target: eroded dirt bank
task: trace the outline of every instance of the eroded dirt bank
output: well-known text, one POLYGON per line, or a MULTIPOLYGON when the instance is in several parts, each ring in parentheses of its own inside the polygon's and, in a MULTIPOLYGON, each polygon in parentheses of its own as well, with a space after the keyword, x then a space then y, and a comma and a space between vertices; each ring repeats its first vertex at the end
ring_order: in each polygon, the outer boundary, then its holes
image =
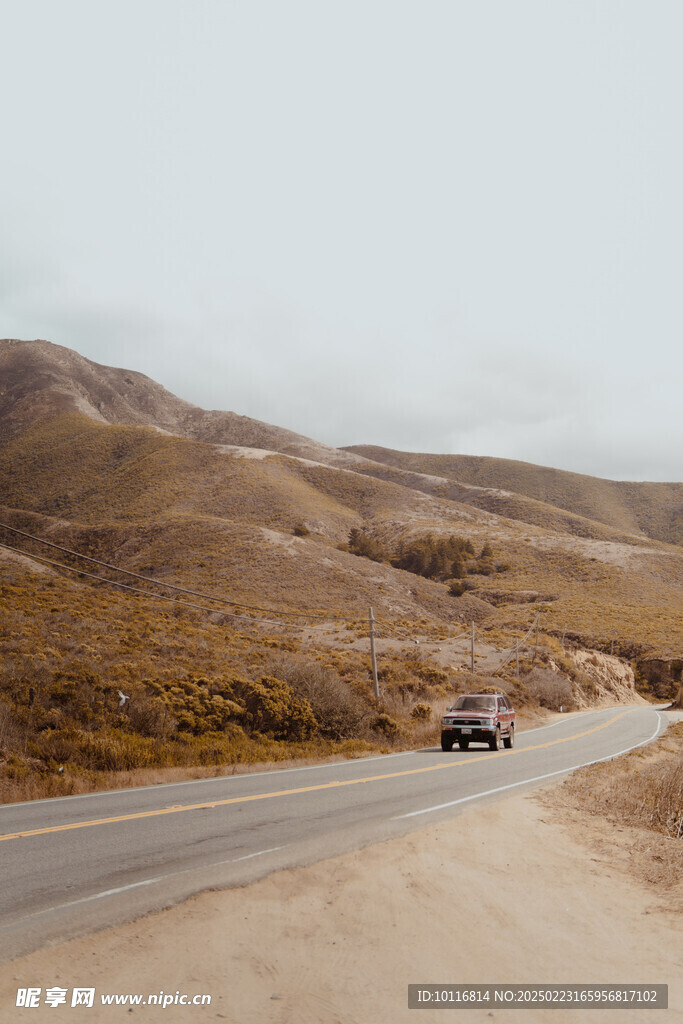
POLYGON ((201 895, 176 908, 106 932, 39 952, 0 968, 0 1020, 27 1020, 27 1010, 14 1007, 18 986, 95 986, 98 993, 211 993, 211 1007, 42 1007, 31 1010, 31 1019, 104 1021, 129 1020, 184 1022, 224 1020, 239 1024, 370 1024, 454 1020, 465 1022, 548 1020, 556 1024, 603 1024, 616 1017, 608 1011, 559 1010, 408 1011, 407 983, 669 983, 669 1011, 618 1011, 619 1022, 683 1021, 683 918, 669 910, 657 893, 626 874, 622 863, 584 843, 580 822, 567 823, 535 797, 517 797, 465 813, 453 821, 309 867, 278 873, 247 888, 201 895))

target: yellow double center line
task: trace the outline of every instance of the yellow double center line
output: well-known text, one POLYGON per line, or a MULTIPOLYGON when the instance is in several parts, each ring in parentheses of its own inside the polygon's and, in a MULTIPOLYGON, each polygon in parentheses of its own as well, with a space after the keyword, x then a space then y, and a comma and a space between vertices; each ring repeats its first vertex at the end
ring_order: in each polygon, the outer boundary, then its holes
MULTIPOLYGON (((413 769, 349 780, 332 782, 293 789, 288 789, 194 804, 180 805, 133 813, 4 834, 0 835, 0 842, 10 840, 142 819, 264 800, 381 781, 396 778, 444 770, 493 758, 501 758, 497 752, 476 757, 413 769)), ((622 712, 604 723, 569 737, 555 740, 522 749, 513 749, 508 756, 548 748, 593 734, 606 728, 631 711, 622 712)))

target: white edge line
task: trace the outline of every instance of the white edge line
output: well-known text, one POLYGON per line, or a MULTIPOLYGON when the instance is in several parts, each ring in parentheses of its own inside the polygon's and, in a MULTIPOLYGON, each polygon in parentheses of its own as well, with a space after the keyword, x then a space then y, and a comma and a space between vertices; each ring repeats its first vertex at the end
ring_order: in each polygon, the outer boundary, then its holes
POLYGON ((258 857, 269 853, 279 851, 285 847, 277 847, 264 850, 237 858, 233 861, 225 862, 226 863, 236 863, 244 861, 258 857))
MULTIPOLYGON (((630 747, 604 757, 530 779, 520 781, 443 804, 394 817, 389 820, 402 820, 454 806, 486 796, 570 772, 581 768, 613 759, 652 741, 660 731, 662 720, 660 713, 656 711, 658 722, 654 732, 649 738, 630 747)), ((219 867, 228 864, 241 862, 284 849, 284 845, 256 852, 242 857, 186 869, 180 872, 159 876, 114 889, 107 890, 64 904, 55 906, 29 915, 31 919, 121 893, 144 887, 205 868, 219 867)), ((288 771, 308 770, 304 769, 291 769, 288 771)), ((192 780, 196 781, 216 781, 214 780, 192 780)), ((265 774, 277 774, 277 772, 270 772, 265 774)), ((382 757, 367 760, 378 760, 382 757)))
POLYGON ((67 909, 104 898, 173 879, 185 874, 192 873, 207 868, 214 868, 251 859, 284 849, 284 845, 256 852, 245 856, 190 868, 177 872, 147 879, 124 886, 99 892, 64 904, 54 906, 27 916, 31 919, 67 909))
MULTIPOLYGON (((420 748, 414 751, 400 751, 395 754, 381 754, 371 758, 346 758, 342 761, 329 761, 321 765, 303 765, 298 768, 273 768, 266 771, 245 772, 238 775, 213 775, 207 778, 191 778, 181 782, 158 782, 151 785, 132 785, 122 790, 97 790, 93 793, 81 793, 68 797, 45 797, 41 800, 26 800, 9 804, 0 804, 0 815, 5 811, 10 811, 17 807, 37 807, 43 804, 53 805, 66 800, 91 800, 97 797, 118 797, 155 790, 159 793, 174 786, 197 785, 208 782, 232 782, 247 778, 262 778, 267 775, 286 775, 299 771, 313 771, 317 768, 337 768, 352 764, 368 764, 372 761, 387 761, 391 758, 406 758, 419 753, 427 748, 420 748)), ((538 725, 530 729, 520 730, 519 735, 526 735, 530 732, 537 732, 575 720, 575 714, 570 713, 548 725, 538 725)), ((614 708, 602 708, 598 711, 579 712, 580 715, 597 715, 620 708, 641 708, 641 705, 614 705, 614 708)), ((668 706, 659 704, 659 709, 668 706)))
POLYGON ((446 803, 423 809, 394 817, 390 820, 399 820, 410 818, 448 808, 483 797, 560 775, 567 774, 580 768, 611 760, 649 743, 655 739, 661 728, 662 720, 660 713, 656 711, 658 722, 654 733, 647 739, 613 754, 529 779, 523 780, 465 797, 446 803))
MULTIPOLYGON (((621 707, 625 709, 635 709, 642 708, 645 706, 636 704, 634 705, 617 705, 586 712, 566 712, 554 722, 541 726, 534 727, 530 729, 520 730, 519 736, 524 735, 563 724, 569 721, 574 721, 583 714, 593 714, 597 715, 614 711, 621 707)), ((660 705, 654 706, 650 705, 651 709, 657 712, 658 708, 664 709, 667 705, 660 705)))
MULTIPOLYGON (((546 725, 520 731, 520 735, 526 735, 530 733, 547 729, 575 720, 575 716, 571 713, 563 715, 560 719, 546 725)), ((612 709, 604 709, 607 710, 614 710, 612 709)))

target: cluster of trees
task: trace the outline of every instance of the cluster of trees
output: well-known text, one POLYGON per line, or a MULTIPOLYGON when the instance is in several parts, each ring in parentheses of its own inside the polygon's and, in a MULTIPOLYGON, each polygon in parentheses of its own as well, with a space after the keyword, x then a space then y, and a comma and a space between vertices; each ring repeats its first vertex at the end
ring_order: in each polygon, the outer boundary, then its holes
POLYGON ((454 579, 458 580, 466 578, 468 574, 490 575, 501 569, 493 563, 493 550, 489 542, 485 542, 478 556, 471 541, 461 536, 438 537, 428 534, 410 541, 400 541, 395 550, 389 550, 375 537, 354 527, 349 534, 348 549, 351 553, 380 562, 387 562, 393 566, 427 578, 439 581, 454 579))
POLYGON ((371 559, 378 562, 390 562, 391 558, 391 554, 382 543, 382 542, 370 535, 356 528, 352 528, 349 534, 348 543, 348 550, 353 554, 371 559))
POLYGON ((441 580, 452 578, 464 578, 467 574, 468 561, 476 555, 471 540, 454 535, 444 538, 435 538, 430 534, 407 543, 401 541, 390 563, 398 568, 432 579, 441 580))

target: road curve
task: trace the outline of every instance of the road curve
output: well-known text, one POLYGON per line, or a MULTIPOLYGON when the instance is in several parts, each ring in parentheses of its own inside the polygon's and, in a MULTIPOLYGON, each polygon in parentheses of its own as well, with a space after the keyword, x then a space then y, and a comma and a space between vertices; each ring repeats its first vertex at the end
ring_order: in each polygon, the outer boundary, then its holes
POLYGON ((0 895, 0 960, 8 960, 54 941, 112 925, 169 905, 205 889, 247 884, 278 869, 299 866, 401 835, 454 816, 477 801, 498 799, 559 779, 577 767, 614 756, 653 740, 662 727, 662 718, 653 707, 614 708, 564 717, 551 725, 519 734, 514 749, 494 753, 479 745, 449 753, 433 748, 315 766, 0 806, 0 866, 4 883, 0 895))

